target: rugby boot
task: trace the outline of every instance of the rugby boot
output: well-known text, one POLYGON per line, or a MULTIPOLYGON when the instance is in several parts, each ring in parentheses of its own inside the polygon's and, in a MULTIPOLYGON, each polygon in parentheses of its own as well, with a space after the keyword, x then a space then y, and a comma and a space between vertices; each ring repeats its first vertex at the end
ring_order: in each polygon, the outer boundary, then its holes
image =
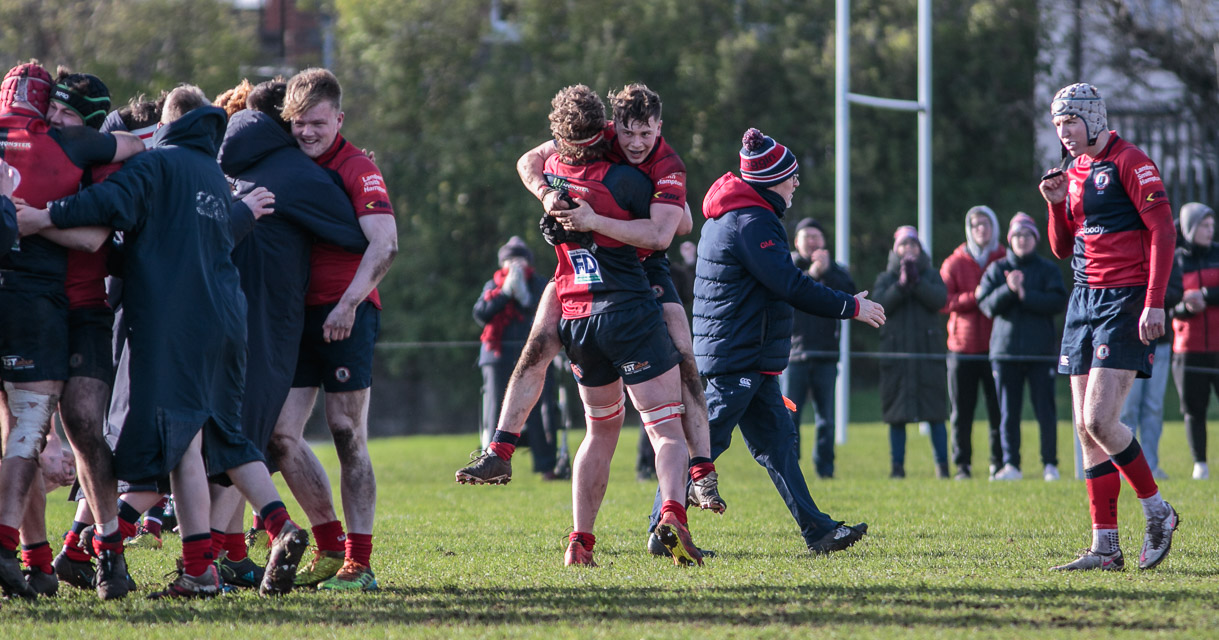
POLYGON ((1081 551, 1075 560, 1065 564, 1052 567, 1051 571, 1082 571, 1091 570, 1120 571, 1124 570, 1124 558, 1120 548, 1110 554, 1101 554, 1089 548, 1081 551))
POLYGON ((320 590, 333 591, 375 591, 379 589, 374 573, 370 567, 349 559, 348 558, 336 575, 322 582, 316 587, 320 590))
POLYGON ((309 544, 309 533, 299 528, 293 522, 288 521, 274 540, 259 590, 261 596, 286 594, 292 590, 299 562, 309 544))
POLYGON ((130 548, 160 550, 164 544, 161 537, 141 527, 138 534, 125 543, 125 547, 130 548))
POLYGON ((265 528, 250 528, 245 534, 245 539, 248 555, 253 556, 256 554, 261 558, 265 558, 269 553, 271 543, 269 534, 265 528))
MULTIPOLYGON (((672 555, 655 532, 653 532, 648 535, 647 550, 651 555, 671 558, 672 555)), ((716 557, 717 552, 710 549, 698 548, 704 559, 716 557)))
POLYGON ((808 551, 815 555, 822 555, 847 549, 860 540, 867 532, 868 526, 865 522, 850 527, 841 522, 835 528, 818 539, 808 544, 808 551))
POLYGON ((455 479, 457 483, 478 485, 485 484, 507 484, 511 479, 512 471, 510 461, 504 459, 488 450, 471 454, 471 463, 455 472, 455 479))
POLYGON ((656 534, 673 559, 675 566, 703 565, 703 555, 694 544, 687 527, 679 521, 673 512, 667 512, 662 514, 661 518, 656 528, 656 534))
POLYGON ((214 597, 222 592, 222 584, 218 569, 214 564, 210 564, 201 576, 191 576, 182 571, 178 571, 178 577, 167 585, 166 589, 150 594, 148 599, 183 598, 197 598, 214 597))
POLYGON ((688 505, 697 506, 702 509, 712 510, 714 513, 721 514, 726 511, 727 505, 718 492, 718 473, 713 471, 703 477, 690 483, 687 497, 688 505))
POLYGON ((571 540, 565 554, 564 562, 565 566, 579 566, 598 567, 593 557, 593 551, 586 549, 580 541, 576 540, 571 540))
POLYGON ((24 572, 28 584, 39 596, 46 597, 52 597, 57 595, 59 581, 54 573, 46 573, 38 569, 27 569, 24 572))
POLYGON ((33 590, 27 581, 22 571, 20 562, 17 557, 16 550, 12 552, 0 552, 0 589, 5 597, 19 597, 32 600, 37 597, 37 592, 33 590))
POLYGON ((96 571, 91 561, 75 561, 69 558, 66 551, 62 550, 53 560, 52 565, 60 581, 82 589, 92 589, 96 571))
POLYGON ((98 556, 98 566, 94 580, 97 593, 100 599, 105 600, 121 599, 137 588, 129 573, 124 554, 113 550, 105 550, 98 556))
POLYGON ((1165 513, 1161 515, 1147 518, 1144 541, 1140 555, 1139 569, 1150 569, 1156 566, 1166 557, 1170 550, 1173 534, 1179 523, 1179 519, 1175 510, 1169 503, 1165 502, 1165 513))
POLYGON ((97 558, 96 550, 94 545, 95 529, 95 525, 89 525, 80 533, 81 548, 85 553, 94 558, 97 558))
POLYGON ((232 561, 223 555, 215 562, 224 585, 239 588, 256 588, 261 584, 265 570, 248 557, 240 561, 232 561))
POLYGON ((294 582, 297 587, 303 586, 313 587, 335 576, 344 566, 344 551, 323 551, 315 549, 313 558, 304 570, 297 573, 294 582))

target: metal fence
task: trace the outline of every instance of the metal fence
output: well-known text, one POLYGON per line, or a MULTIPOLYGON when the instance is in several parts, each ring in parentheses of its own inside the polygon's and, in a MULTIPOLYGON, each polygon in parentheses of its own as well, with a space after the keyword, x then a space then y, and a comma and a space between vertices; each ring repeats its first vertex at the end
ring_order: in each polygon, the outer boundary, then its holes
POLYGON ((1175 209, 1188 202, 1197 201, 1212 207, 1219 206, 1219 127, 1200 124, 1181 110, 1114 111, 1109 114, 1110 125, 1123 137, 1143 149, 1159 168, 1171 201, 1175 209))

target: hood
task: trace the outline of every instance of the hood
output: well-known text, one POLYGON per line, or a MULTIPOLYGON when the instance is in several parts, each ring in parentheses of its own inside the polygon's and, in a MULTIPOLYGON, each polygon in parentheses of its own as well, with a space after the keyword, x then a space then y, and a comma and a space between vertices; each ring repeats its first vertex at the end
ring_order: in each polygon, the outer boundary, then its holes
POLYGON ((773 211, 775 209, 753 187, 734 174, 729 172, 716 181, 707 192, 703 204, 703 214, 708 219, 715 219, 729 212, 751 207, 762 207, 773 211))
POLYGON ((235 113, 230 120, 219 150, 218 159, 225 175, 233 176, 241 174, 273 153, 285 148, 293 148, 297 146, 295 139, 269 116, 259 111, 248 109, 235 113))
POLYGON ((989 256, 999 247, 999 224, 996 214, 988 206, 980 205, 969 208, 964 220, 966 244, 969 255, 981 266, 985 267, 989 256), (990 221, 992 232, 990 242, 985 246, 980 246, 973 240, 969 220, 975 213, 980 213, 986 216, 990 221))
POLYGON ((1184 240, 1192 245, 1194 242, 1193 238, 1199 224, 1208 216, 1214 217, 1214 211, 1209 207, 1203 204, 1196 202, 1191 202, 1182 206, 1179 212, 1180 227, 1184 240))
POLYGON ((153 147, 177 146, 196 150, 215 158, 225 133, 227 119, 226 112, 216 107, 206 106, 188 112, 177 120, 158 129, 154 137, 153 147))

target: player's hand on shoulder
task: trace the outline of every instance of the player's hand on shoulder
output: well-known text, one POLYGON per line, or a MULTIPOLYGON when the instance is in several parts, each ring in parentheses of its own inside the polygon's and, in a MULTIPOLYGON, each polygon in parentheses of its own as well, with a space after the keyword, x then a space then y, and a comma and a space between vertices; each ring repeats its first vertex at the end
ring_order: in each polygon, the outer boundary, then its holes
POLYGON ((242 202, 250 209, 256 219, 273 212, 273 206, 275 201, 275 197, 273 193, 264 187, 258 187, 242 198, 242 202))

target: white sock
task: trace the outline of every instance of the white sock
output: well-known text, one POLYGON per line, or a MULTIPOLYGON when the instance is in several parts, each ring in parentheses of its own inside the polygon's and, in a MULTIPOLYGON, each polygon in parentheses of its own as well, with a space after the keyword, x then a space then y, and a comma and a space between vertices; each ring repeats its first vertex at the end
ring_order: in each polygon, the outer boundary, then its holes
POLYGON ((117 517, 109 520, 96 527, 98 530, 96 534, 100 537, 104 537, 113 534, 119 530, 118 520, 117 517))
POLYGON ((1113 554, 1119 550, 1119 535, 1117 529, 1093 529, 1093 540, 1091 549, 1096 553, 1103 554, 1113 554))
POLYGON ((1153 516, 1161 517, 1167 514, 1167 506, 1158 489, 1157 492, 1149 497, 1140 499, 1145 518, 1149 518, 1153 516))

